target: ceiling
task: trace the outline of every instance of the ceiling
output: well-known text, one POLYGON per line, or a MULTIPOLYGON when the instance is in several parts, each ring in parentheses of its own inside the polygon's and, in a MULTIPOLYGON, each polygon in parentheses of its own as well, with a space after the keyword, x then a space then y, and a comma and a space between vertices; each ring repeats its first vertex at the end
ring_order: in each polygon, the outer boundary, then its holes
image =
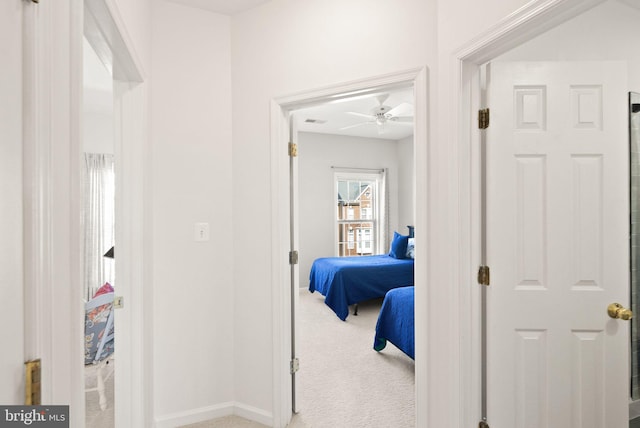
MULTIPOLYGON (((380 106, 380 96, 384 96, 384 105, 392 109, 402 104, 401 116, 413 116, 413 92, 411 87, 369 91, 364 95, 348 97, 294 111, 294 117, 298 131, 391 140, 400 140, 413 135, 412 123, 395 123, 389 120, 382 126, 375 125, 372 109, 380 106)), ((95 54, 85 39, 84 51, 85 73, 84 77, 85 91, 85 109, 92 111, 108 111, 112 108, 111 81, 110 73, 95 54)), ((232 15, 251 9, 269 1, 270 0, 169 0, 174 2, 223 14, 232 15)))
POLYGON ((104 114, 109 114, 113 107, 112 87, 113 83, 110 71, 98 57, 85 37, 83 40, 83 101, 85 111, 97 112, 104 114))
POLYGON ((413 122, 403 123, 388 120, 382 126, 375 123, 375 119, 372 115, 372 110, 380 106, 380 100, 384 100, 384 105, 391 108, 391 112, 403 117, 413 117, 413 92, 412 87, 398 89, 386 90, 365 95, 348 98, 294 111, 294 117, 298 131, 352 136, 393 140, 400 140, 413 135, 413 122))

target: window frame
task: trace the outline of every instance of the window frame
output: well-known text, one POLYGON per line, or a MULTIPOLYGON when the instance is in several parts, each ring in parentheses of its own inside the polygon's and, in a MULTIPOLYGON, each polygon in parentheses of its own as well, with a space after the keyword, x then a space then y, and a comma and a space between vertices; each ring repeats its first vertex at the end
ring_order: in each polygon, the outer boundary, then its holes
MULTIPOLYGON (((364 254, 353 254, 352 256, 372 255, 379 254, 381 250, 379 240, 382 224, 381 225, 382 211, 387 208, 380 203, 381 197, 381 191, 385 177, 384 170, 351 171, 340 171, 334 173, 333 181, 334 195, 333 199, 334 209, 334 252, 336 257, 341 257, 351 255, 349 254, 341 254, 340 230, 340 226, 349 223, 357 224, 368 223, 372 224, 370 235, 371 237, 371 253, 364 254), (338 185, 339 181, 359 181, 372 183, 372 205, 370 209, 371 215, 366 220, 360 212, 360 218, 348 220, 339 220, 338 199, 339 192, 338 185)), ((353 231, 353 241, 347 240, 342 243, 350 249, 359 249, 365 247, 364 243, 357 241, 356 237, 365 233, 359 234, 353 231)))

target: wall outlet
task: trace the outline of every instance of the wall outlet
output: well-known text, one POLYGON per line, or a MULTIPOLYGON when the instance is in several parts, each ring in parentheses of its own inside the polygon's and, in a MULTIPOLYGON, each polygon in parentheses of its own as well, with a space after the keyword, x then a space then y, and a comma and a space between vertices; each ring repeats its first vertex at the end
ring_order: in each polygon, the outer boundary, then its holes
POLYGON ((209 223, 196 223, 195 226, 195 241, 198 242, 204 242, 209 241, 210 237, 209 228, 209 223))

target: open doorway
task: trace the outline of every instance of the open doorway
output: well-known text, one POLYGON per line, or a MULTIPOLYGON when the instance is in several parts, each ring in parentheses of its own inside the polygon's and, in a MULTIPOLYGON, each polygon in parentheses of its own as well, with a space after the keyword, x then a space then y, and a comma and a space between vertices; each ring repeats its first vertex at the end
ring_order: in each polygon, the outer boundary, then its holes
POLYGON ((84 354, 85 410, 85 425, 98 428, 114 428, 114 412, 115 344, 114 305, 115 265, 114 260, 115 246, 115 184, 113 82, 111 71, 99 58, 85 37, 83 46, 83 131, 81 165, 81 203, 83 279, 83 298, 85 302, 84 354))
MULTIPOLYGON (((95 246, 95 253, 89 256, 85 251, 82 256, 98 260, 104 270, 102 277, 87 280, 98 284, 97 299, 107 296, 111 303, 111 323, 105 334, 113 337, 112 352, 102 373, 106 402, 100 402, 100 394, 91 391, 93 403, 98 395, 98 404, 85 414, 87 426, 108 427, 144 426, 149 415, 153 395, 150 382, 152 366, 144 356, 150 349, 150 336, 144 334, 150 324, 151 303, 145 281, 144 269, 146 256, 143 235, 148 232, 148 225, 144 220, 148 199, 142 189, 147 169, 145 119, 146 111, 144 69, 129 40, 123 38, 122 25, 112 7, 102 0, 84 0, 83 29, 84 37, 94 52, 85 52, 85 56, 93 56, 91 72, 84 74, 85 86, 83 90, 85 110, 82 115, 83 145, 80 149, 79 161, 86 164, 90 160, 104 167, 107 191, 104 196, 105 204, 101 211, 108 213, 102 223, 102 242, 95 246), (88 157, 83 151, 99 154, 88 157), (107 292, 100 295, 100 288, 107 292), (114 362, 117 355, 117 370, 114 362)), ((85 391, 82 410, 88 410, 90 403, 85 391)))
MULTIPOLYGON (((351 420, 355 426, 366 420, 368 426, 415 426, 414 394, 415 390, 413 348, 408 353, 390 344, 378 354, 374 349, 375 327, 386 290, 370 296, 362 289, 363 301, 357 306, 350 303, 349 314, 343 321, 320 292, 310 293, 309 277, 315 260, 342 257, 367 259, 387 256, 395 232, 412 237, 415 223, 414 123, 414 88, 410 83, 396 87, 373 88, 362 94, 292 110, 292 139, 297 145, 296 167, 292 168, 293 233, 300 258, 295 280, 299 287, 292 292, 296 307, 294 319, 295 348, 301 369, 295 374, 294 405, 299 412, 291 424, 330 425, 351 420), (335 400, 335 390, 353 401, 335 400), (332 402, 337 408, 328 409, 332 402), (394 392, 389 395, 389 385, 394 392)), ((397 283, 388 287, 413 286, 413 260, 404 253, 401 258, 411 265, 411 279, 393 278, 397 283)), ((410 304, 403 311, 413 320, 413 295, 410 304)), ((411 343, 414 333, 411 325, 411 343)), ((353 289, 353 297, 359 290, 353 289)))
MULTIPOLYGON (((274 350, 274 426, 285 427, 291 421, 295 390, 295 357, 291 352, 294 347, 295 316, 291 310, 291 302, 297 303, 299 292, 298 284, 291 288, 289 278, 298 278, 298 274, 290 275, 299 265, 290 263, 290 254, 292 242, 297 245, 297 237, 290 232, 291 223, 289 214, 298 208, 290 203, 291 184, 289 178, 291 169, 290 160, 286 146, 290 139, 289 121, 290 113, 295 110, 345 98, 374 93, 385 89, 412 86, 414 96, 414 158, 417 165, 426 165, 427 141, 427 68, 417 68, 397 73, 352 82, 275 99, 271 103, 272 136, 271 140, 273 221, 272 226, 272 274, 274 350)), ((420 373, 425 373, 427 349, 425 324, 420 322, 420 317, 424 317, 426 306, 426 291, 416 287, 415 299, 416 375, 416 390, 420 389, 420 373)), ((427 220, 425 204, 426 195, 416 190, 426 188, 428 172, 426 168, 415 169, 415 231, 416 240, 426 229, 427 220)), ((415 284, 426 284, 426 251, 416 252, 415 284)))

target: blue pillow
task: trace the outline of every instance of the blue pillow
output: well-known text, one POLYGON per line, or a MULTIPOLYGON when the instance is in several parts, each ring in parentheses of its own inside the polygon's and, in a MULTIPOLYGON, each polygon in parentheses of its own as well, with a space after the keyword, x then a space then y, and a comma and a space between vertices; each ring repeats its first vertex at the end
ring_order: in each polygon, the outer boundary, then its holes
POLYGON ((389 256, 399 259, 403 259, 407 257, 406 256, 409 236, 400 235, 398 232, 394 232, 394 236, 391 245, 389 256))

